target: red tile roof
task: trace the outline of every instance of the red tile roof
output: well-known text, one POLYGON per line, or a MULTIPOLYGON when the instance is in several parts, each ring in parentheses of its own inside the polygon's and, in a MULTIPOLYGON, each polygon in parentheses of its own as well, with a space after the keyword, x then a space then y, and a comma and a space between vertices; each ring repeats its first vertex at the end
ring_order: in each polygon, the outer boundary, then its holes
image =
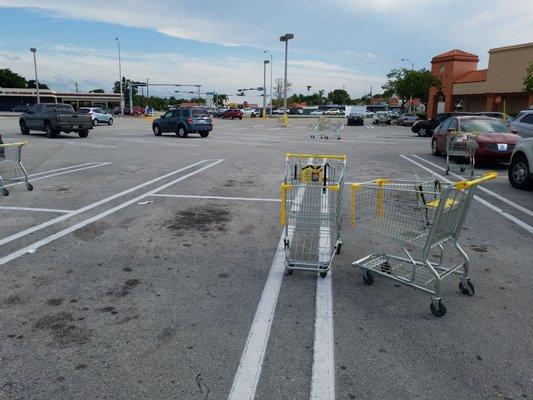
POLYGON ((462 83, 479 82, 486 81, 487 79, 487 69, 482 69, 484 70, 479 70, 471 71, 454 81, 454 83, 462 83))
POLYGON ((447 52, 438 55, 432 58, 432 62, 438 62, 446 60, 459 60, 478 61, 479 59, 477 55, 470 53, 458 49, 454 49, 447 52))

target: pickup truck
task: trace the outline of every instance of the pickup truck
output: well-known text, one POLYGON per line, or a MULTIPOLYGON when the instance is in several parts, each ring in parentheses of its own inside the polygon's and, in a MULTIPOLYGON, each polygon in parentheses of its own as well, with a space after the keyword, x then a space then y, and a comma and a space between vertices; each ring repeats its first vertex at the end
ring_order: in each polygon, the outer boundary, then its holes
POLYGON ((27 113, 23 113, 20 117, 19 122, 21 133, 26 136, 32 130, 44 131, 48 138, 52 138, 63 132, 68 133, 76 131, 81 138, 86 138, 92 126, 92 118, 89 114, 77 113, 70 104, 43 103, 39 103, 33 105, 27 113))

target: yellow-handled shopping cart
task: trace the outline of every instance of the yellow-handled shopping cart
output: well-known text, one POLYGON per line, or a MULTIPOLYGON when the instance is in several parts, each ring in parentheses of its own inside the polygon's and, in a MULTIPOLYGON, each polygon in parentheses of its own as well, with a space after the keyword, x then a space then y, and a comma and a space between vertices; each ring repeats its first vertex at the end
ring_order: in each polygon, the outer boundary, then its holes
POLYGON ((402 257, 384 252, 371 254, 354 262, 353 265, 361 269, 365 284, 370 285, 374 282, 374 275, 379 275, 430 294, 432 300, 430 306, 432 313, 439 317, 445 315, 446 309, 441 300, 441 281, 453 273, 461 276, 459 287, 462 292, 470 296, 474 294, 474 288, 469 276, 469 258, 459 243, 459 237, 476 188, 479 184, 495 178, 497 173, 491 172, 478 179, 458 182, 454 184, 442 182, 436 179, 407 181, 380 179, 370 182, 352 184, 352 223, 355 228, 375 236, 380 236, 393 239, 398 242, 406 257, 402 257), (443 255, 446 246, 452 246, 459 254, 461 261, 456 263, 445 261, 443 255))
POLYGON ((33 186, 29 181, 27 172, 22 162, 22 149, 28 142, 17 142, 15 143, 10 143, 0 144, 0 191, 4 197, 10 195, 7 187, 11 183, 15 184, 19 182, 24 182, 28 191, 33 190, 33 186))

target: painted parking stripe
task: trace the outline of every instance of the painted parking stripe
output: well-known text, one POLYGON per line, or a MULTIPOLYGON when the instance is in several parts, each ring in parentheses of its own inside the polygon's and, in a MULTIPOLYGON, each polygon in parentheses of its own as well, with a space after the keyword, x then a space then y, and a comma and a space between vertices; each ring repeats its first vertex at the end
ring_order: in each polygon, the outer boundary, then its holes
POLYGON ((97 163, 89 162, 91 163, 87 163, 70 166, 41 172, 37 173, 30 174, 27 176, 32 177, 57 172, 66 170, 71 169, 92 165, 96 164, 97 163))
MULTIPOLYGON (((482 191, 509 205, 514 208, 528 215, 529 216, 533 216, 533 211, 530 210, 502 196, 497 193, 486 188, 481 186, 477 187, 482 191)), ((410 156, 425 162, 430 165, 445 172, 446 169, 436 164, 414 154, 410 154, 410 156)), ((454 173, 450 172, 450 175, 452 175, 459 179, 463 179, 462 177, 454 173)))
POLYGON ((268 198, 259 198, 237 197, 214 196, 200 195, 187 195, 165 194, 158 194, 160 193, 152 195, 155 197, 183 198, 204 199, 222 200, 237 201, 247 201, 270 202, 280 202, 280 199, 268 198))
POLYGON ((210 160, 203 160, 198 162, 171 172, 123 191, 98 201, 85 206, 68 214, 63 215, 49 221, 47 221, 36 226, 32 227, 0 240, 0 246, 28 235, 55 224, 63 221, 71 217, 87 211, 135 191, 181 172, 199 165, 210 160))
POLYGON ((68 143, 68 145, 80 146, 84 147, 101 148, 116 148, 116 146, 105 145, 101 144, 95 144, 83 143, 71 142, 73 143, 68 143))
MULTIPOLYGON (((527 231, 533 234, 533 227, 496 206, 482 198, 474 194, 474 199, 486 206, 510 221, 521 227, 527 231)), ((411 159, 405 155, 400 155, 401 157, 428 172, 432 173, 436 176, 443 181, 449 183, 453 183, 448 179, 419 163, 411 159)))
POLYGON ((38 212, 59 213, 69 213, 73 211, 74 210, 55 209, 39 208, 17 207, 4 206, 0 206, 0 210, 13 211, 23 211, 38 212))
MULTIPOLYGON (((34 243, 0 258, 0 265, 3 265, 17 258, 29 253, 33 253, 38 249, 60 238, 86 226, 120 210, 128 206, 136 203, 150 196, 175 184, 199 173, 224 161, 223 159, 219 159, 204 166, 145 193, 116 206, 85 220, 73 225, 34 243)), ((64 216, 70 215, 69 213, 64 216)))

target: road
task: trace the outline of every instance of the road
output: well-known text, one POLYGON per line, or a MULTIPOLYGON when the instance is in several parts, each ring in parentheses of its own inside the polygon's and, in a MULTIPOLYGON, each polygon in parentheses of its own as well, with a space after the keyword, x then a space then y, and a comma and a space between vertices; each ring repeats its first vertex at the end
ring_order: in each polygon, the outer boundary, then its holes
MULTIPOLYGON (((477 293, 472 298, 459 293, 456 277, 443 281, 443 299, 449 312, 439 319, 429 312, 429 296, 382 279, 367 287, 351 263, 369 253, 400 250, 394 243, 355 232, 349 222, 349 190, 344 200, 343 248, 326 278, 299 271, 284 277, 284 258, 279 219, 279 187, 284 171, 284 153, 347 154, 346 182, 356 182, 385 177, 409 179, 443 173, 445 160, 430 155, 429 138, 419 138, 406 127, 369 125, 345 128, 341 140, 311 140, 307 120, 290 120, 289 128, 280 128, 275 120, 216 121, 213 133, 205 140, 194 135, 182 140, 171 134, 155 138, 146 119, 118 118, 113 126, 97 126, 85 140, 69 134, 52 140, 36 134, 29 136, 23 155, 36 189, 28 193, 22 185, 9 186, 10 196, 0 198, 0 311, 1 399, 374 399, 519 399, 532 397, 531 272, 533 224, 533 193, 513 190, 507 181, 505 166, 491 165, 480 168, 499 170, 500 176, 477 191, 460 241, 471 257, 471 277, 477 293)), ((0 131, 7 142, 21 139, 16 118, 0 118, 0 131)))

